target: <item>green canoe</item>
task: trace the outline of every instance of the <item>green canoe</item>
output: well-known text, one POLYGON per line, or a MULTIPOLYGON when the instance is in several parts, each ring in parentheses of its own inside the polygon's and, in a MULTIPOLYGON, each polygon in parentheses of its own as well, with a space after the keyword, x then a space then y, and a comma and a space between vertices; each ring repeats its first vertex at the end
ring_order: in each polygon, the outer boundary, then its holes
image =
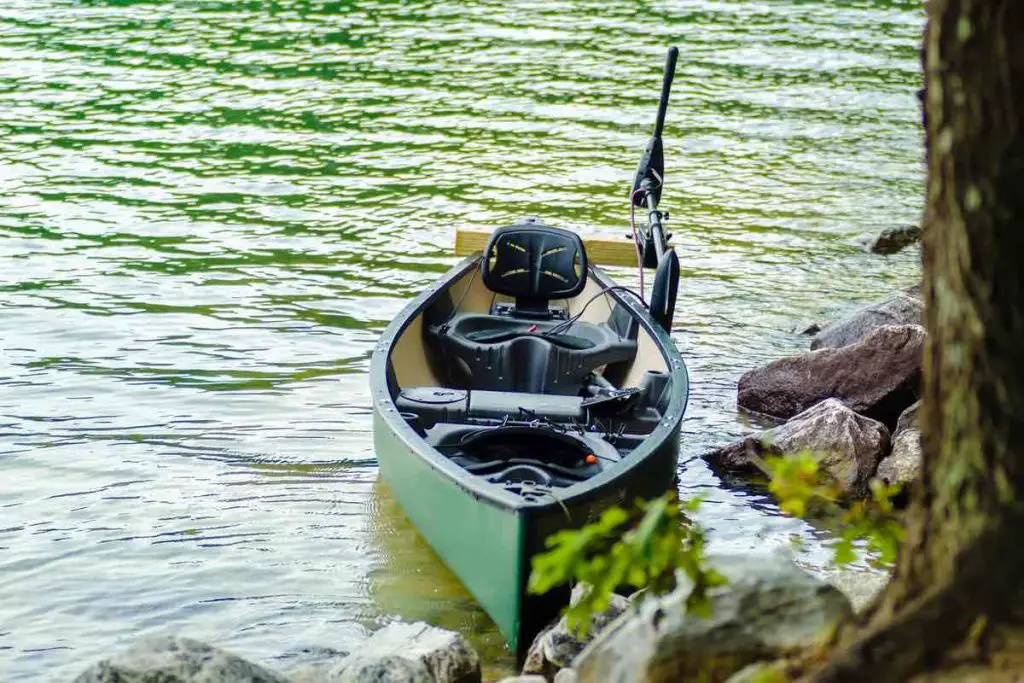
MULTIPOLYGON (((585 524, 610 505, 658 495, 674 487, 681 420, 686 406, 688 382, 685 365, 668 335, 632 295, 612 288, 611 279, 591 265, 580 293, 557 301, 556 318, 518 317, 511 296, 489 290, 481 274, 481 257, 467 258, 409 304, 384 331, 371 361, 375 445, 381 474, 407 517, 498 625, 514 652, 520 652, 565 603, 565 591, 538 597, 525 593, 531 557, 544 548, 544 538, 556 531, 585 524), (543 334, 561 324, 566 334, 543 334), (581 318, 565 325, 585 307, 581 318)), ((546 235, 553 228, 512 225, 513 239, 540 229, 546 235)))

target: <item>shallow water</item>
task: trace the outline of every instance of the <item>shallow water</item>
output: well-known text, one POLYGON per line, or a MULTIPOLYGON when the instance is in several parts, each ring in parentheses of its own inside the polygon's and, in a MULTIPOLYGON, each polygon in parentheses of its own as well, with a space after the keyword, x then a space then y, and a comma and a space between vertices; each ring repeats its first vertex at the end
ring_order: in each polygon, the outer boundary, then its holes
MULTIPOLYGON (((374 629, 394 618, 423 619, 469 633, 496 673, 509 663, 494 627, 415 535, 376 480, 366 375, 373 341, 405 301, 456 261, 450 252, 456 226, 490 228, 530 214, 587 234, 618 235, 626 230, 628 183, 653 121, 665 45, 679 44, 681 53, 666 132, 668 177, 664 200, 684 270, 673 336, 688 361, 693 380, 680 461, 681 490, 706 499, 699 515, 716 549, 791 547, 811 569, 828 564, 825 540, 751 489, 725 487, 697 455, 750 429, 735 408, 735 381, 745 369, 806 347, 795 329, 917 281, 917 250, 886 258, 862 253, 853 237, 918 219, 922 182, 917 102, 917 46, 923 19, 919 0, 691 0, 609 4, 583 0, 428 2, 1 0, 0 13, 0 680, 68 680, 86 664, 141 634, 181 631, 285 669, 354 649, 374 629)), ((616 273, 624 285, 637 281, 627 268, 616 273)))

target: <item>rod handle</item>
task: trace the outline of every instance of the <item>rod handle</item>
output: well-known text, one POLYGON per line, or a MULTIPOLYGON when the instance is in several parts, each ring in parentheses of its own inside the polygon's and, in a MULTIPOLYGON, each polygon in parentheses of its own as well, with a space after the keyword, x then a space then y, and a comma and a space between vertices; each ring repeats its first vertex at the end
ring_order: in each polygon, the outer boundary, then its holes
POLYGON ((676 63, 678 56, 678 48, 674 46, 668 50, 663 78, 663 84, 654 134, 655 137, 661 137, 665 121, 671 87, 673 81, 676 63))

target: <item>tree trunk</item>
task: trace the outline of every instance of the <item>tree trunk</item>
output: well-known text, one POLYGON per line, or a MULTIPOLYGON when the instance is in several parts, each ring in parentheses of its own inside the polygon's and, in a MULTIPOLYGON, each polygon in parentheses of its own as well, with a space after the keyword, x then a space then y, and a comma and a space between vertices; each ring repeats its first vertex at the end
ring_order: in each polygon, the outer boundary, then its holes
POLYGON ((890 584, 859 622, 841 633, 828 660, 809 676, 813 681, 904 681, 922 671, 951 666, 949 655, 954 649, 984 659, 1000 648, 987 634, 1005 634, 1019 616, 1024 586, 1024 0, 929 0, 924 63, 928 177, 924 238, 925 322, 930 338, 926 349, 922 430, 925 455, 921 480, 908 516, 907 538, 890 584))

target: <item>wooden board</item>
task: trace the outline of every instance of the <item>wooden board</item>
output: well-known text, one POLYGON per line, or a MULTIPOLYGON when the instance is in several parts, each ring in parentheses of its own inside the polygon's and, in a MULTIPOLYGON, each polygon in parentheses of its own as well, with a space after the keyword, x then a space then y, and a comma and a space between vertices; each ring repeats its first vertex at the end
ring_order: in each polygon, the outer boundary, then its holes
MULTIPOLYGON (((637 266, 637 253, 633 242, 626 237, 618 238, 592 237, 583 239, 588 259, 597 265, 637 266)), ((455 254, 459 256, 466 256, 483 251, 486 244, 491 235, 491 231, 459 229, 456 231, 455 254)))

